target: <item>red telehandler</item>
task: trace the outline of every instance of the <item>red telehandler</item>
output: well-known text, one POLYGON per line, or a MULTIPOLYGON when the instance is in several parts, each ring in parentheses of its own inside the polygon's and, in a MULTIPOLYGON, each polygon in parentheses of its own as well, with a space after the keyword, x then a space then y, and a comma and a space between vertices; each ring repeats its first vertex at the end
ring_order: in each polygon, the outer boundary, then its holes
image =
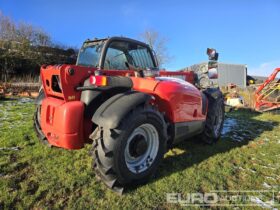
POLYGON ((42 66, 40 75, 42 83, 42 88, 36 101, 37 107, 34 118, 34 126, 39 138, 44 142, 51 145, 67 149, 82 149, 86 143, 92 143, 93 167, 96 175, 110 188, 122 194, 124 186, 136 183, 142 183, 148 180, 155 172, 168 148, 187 138, 194 136, 210 144, 216 142, 220 137, 224 119, 224 105, 223 96, 219 88, 209 86, 205 87, 205 83, 210 84, 210 79, 217 76, 215 66, 219 54, 213 49, 208 49, 209 63, 208 69, 200 72, 186 72, 180 71, 176 72, 159 70, 155 54, 147 44, 124 37, 113 37, 105 39, 86 40, 79 52, 76 65, 64 65, 42 66))

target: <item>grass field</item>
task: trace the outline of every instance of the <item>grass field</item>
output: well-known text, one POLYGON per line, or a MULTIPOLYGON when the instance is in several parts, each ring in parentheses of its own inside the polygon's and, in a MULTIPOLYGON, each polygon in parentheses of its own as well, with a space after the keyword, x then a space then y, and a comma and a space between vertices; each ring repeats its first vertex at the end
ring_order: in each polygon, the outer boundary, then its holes
MULTIPOLYGON (((30 100, 0 101, 0 209, 12 208, 37 209, 45 208, 54 209, 60 208, 71 209, 170 209, 184 208, 180 204, 168 203, 166 199, 166 193, 181 193, 184 197, 188 193, 199 192, 206 193, 212 190, 226 190, 230 191, 237 190, 260 190, 275 191, 279 197, 280 195, 280 115, 266 114, 259 114, 240 110, 227 113, 222 139, 217 144, 210 146, 199 143, 197 139, 184 142, 167 153, 154 179, 144 186, 128 189, 125 195, 120 196, 109 190, 101 183, 96 180, 91 165, 89 154, 90 145, 80 151, 69 151, 57 148, 50 148, 39 142, 33 130, 32 118, 34 106, 30 100)), ((255 209, 272 206, 262 203, 263 199, 269 199, 269 195, 265 193, 264 198, 256 197, 254 203, 260 206, 255 209)))

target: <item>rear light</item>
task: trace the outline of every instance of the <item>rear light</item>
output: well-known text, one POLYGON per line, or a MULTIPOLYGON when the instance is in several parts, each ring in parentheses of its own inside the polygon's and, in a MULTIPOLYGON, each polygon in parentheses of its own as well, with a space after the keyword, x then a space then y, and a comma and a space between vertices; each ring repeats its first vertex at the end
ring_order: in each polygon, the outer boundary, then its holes
POLYGON ((90 76, 90 84, 97 86, 106 86, 108 85, 108 81, 106 76, 90 76))

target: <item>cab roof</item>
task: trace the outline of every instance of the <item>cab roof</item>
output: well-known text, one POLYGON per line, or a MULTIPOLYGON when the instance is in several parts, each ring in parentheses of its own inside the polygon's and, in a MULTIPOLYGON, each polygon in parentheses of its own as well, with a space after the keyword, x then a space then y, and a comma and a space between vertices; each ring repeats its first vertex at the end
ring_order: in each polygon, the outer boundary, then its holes
POLYGON ((125 37, 112 36, 114 37, 102 38, 95 38, 91 40, 92 39, 87 39, 87 40, 83 42, 86 43, 95 42, 99 42, 106 41, 104 42, 119 41, 130 42, 135 43, 149 48, 151 47, 147 44, 143 42, 133 39, 125 37))

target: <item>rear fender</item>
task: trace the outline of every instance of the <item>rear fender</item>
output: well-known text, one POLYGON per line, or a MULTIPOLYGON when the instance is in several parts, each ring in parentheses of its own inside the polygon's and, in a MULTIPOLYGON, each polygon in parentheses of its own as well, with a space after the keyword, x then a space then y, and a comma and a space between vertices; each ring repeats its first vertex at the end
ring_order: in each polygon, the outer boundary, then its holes
POLYGON ((208 106, 208 100, 206 94, 202 93, 201 92, 202 96, 202 114, 205 115, 207 114, 208 106))
MULTIPOLYGON (((87 119, 91 119, 95 112, 100 106, 102 104, 107 100, 116 94, 126 92, 130 90, 132 86, 132 84, 131 80, 127 77, 118 77, 114 76, 116 77, 110 77, 110 85, 102 88, 102 91, 95 89, 97 90, 86 90, 82 91, 80 100, 85 104, 85 110, 84 117, 87 119)), ((89 78, 85 80, 83 87, 93 87, 90 83, 90 79, 89 78)))
POLYGON ((208 88, 202 92, 208 97, 210 97, 214 99, 215 100, 219 98, 222 98, 223 96, 223 95, 220 89, 218 88, 208 88))
POLYGON ((35 100, 35 104, 37 105, 41 105, 44 98, 45 98, 45 94, 43 90, 44 89, 40 89, 39 94, 35 100))
POLYGON ((151 99, 151 96, 147 94, 141 92, 129 91, 130 92, 121 93, 114 96, 110 98, 101 105, 94 114, 92 118, 92 122, 102 127, 104 127, 112 129, 117 127, 120 123, 123 118, 133 109, 138 106, 142 104, 148 103, 151 99))

